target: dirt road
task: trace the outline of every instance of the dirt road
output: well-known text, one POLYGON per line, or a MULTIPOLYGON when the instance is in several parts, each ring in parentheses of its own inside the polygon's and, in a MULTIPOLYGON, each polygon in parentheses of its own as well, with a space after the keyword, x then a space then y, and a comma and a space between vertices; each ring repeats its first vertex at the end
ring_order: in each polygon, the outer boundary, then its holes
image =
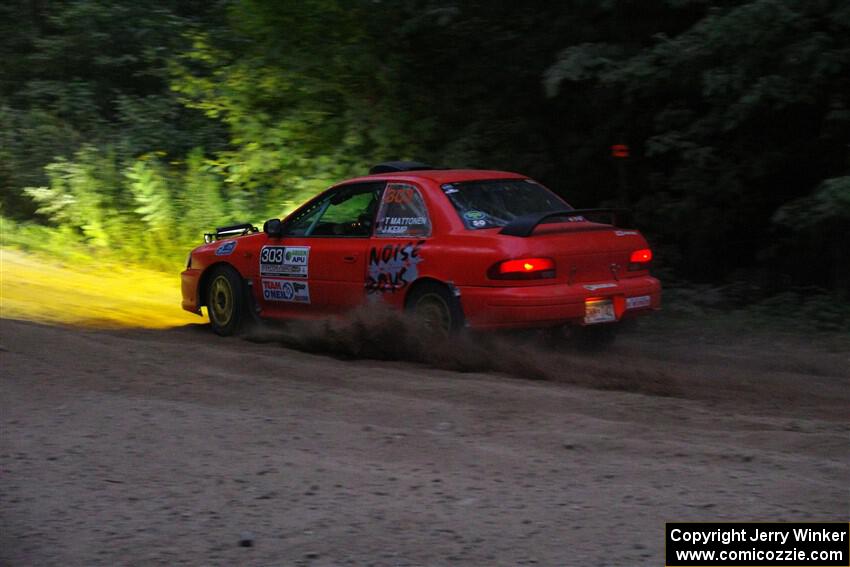
POLYGON ((580 565, 662 565, 664 522, 692 520, 846 520, 850 514, 850 431, 848 355, 802 342, 734 341, 694 336, 638 334, 627 337, 606 356, 551 355, 517 344, 515 356, 545 359, 545 380, 524 380, 515 363, 513 374, 459 373, 409 363, 338 359, 291 350, 273 340, 263 343, 214 337, 201 325, 168 330, 93 331, 2 320, 0 330, 2 376, 0 469, 0 563, 12 565, 580 565), (637 383, 649 380, 662 385, 645 389, 637 383))

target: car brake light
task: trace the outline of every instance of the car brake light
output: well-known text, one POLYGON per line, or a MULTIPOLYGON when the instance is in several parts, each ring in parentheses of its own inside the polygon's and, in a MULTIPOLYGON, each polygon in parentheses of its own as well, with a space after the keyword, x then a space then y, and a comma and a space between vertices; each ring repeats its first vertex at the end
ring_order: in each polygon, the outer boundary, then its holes
POLYGON ((647 248, 648 249, 639 249, 632 252, 630 256, 630 262, 629 269, 632 270, 646 269, 653 256, 651 250, 647 248))
POLYGON ((555 277, 555 264, 553 260, 549 258, 525 258, 521 259, 507 260, 498 263, 492 267, 489 274, 492 279, 534 279, 551 278, 555 277))

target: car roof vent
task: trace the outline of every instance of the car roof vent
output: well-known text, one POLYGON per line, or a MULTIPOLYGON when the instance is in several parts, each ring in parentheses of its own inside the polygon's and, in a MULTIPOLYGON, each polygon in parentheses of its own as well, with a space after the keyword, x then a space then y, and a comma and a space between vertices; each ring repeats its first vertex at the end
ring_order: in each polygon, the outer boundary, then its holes
POLYGON ((369 174, 379 174, 410 171, 431 170, 437 169, 436 167, 418 162, 406 161, 390 161, 378 164, 374 166, 369 170, 369 174))

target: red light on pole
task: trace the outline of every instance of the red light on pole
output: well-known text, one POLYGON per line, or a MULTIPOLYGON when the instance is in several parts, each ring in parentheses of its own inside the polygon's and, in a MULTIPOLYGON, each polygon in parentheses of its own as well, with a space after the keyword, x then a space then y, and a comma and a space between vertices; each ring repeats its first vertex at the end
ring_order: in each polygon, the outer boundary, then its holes
POLYGON ((628 145, 624 144, 615 144, 611 146, 611 153, 612 157, 617 158, 628 158, 630 155, 630 150, 628 145))

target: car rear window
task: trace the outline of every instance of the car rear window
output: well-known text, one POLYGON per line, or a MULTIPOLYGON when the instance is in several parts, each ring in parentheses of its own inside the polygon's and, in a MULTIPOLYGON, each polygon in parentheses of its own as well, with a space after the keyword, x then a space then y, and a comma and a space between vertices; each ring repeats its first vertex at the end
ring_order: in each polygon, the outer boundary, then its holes
POLYGON ((453 205, 466 227, 472 230, 505 226, 514 219, 527 214, 560 211, 572 209, 569 205, 549 190, 534 181, 525 179, 511 179, 507 180, 488 180, 443 184, 441 188, 453 205))

